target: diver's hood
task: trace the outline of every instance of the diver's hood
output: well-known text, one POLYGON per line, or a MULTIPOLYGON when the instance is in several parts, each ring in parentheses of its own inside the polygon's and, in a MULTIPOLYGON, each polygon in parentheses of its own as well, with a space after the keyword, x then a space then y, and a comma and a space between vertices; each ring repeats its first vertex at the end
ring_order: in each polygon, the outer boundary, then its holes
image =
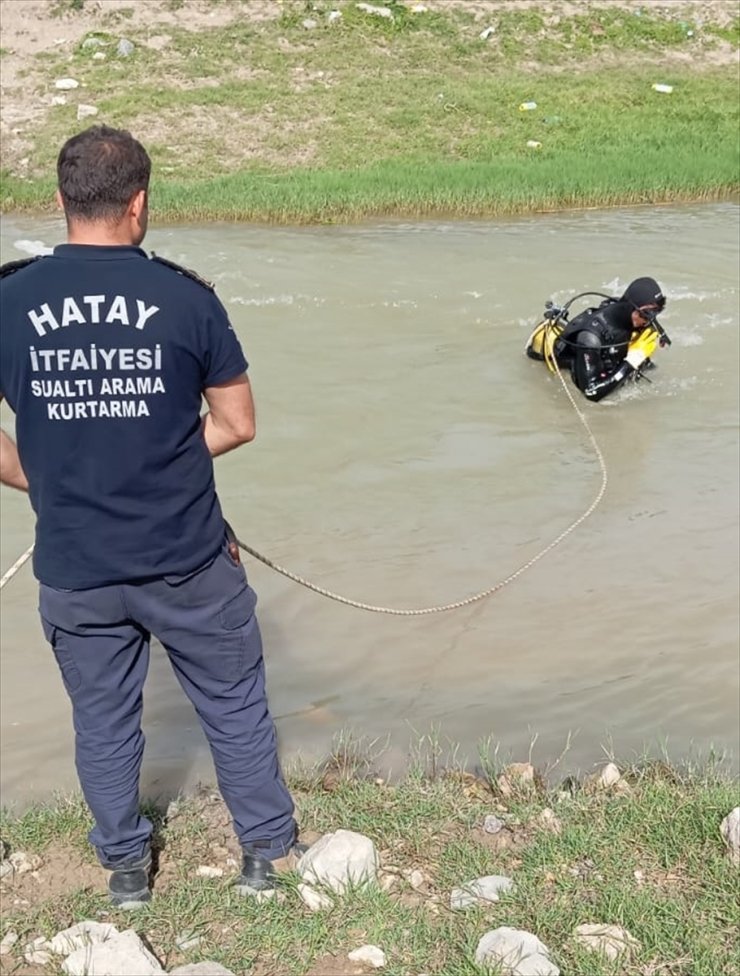
POLYGON ((619 300, 622 303, 627 303, 634 308, 655 305, 658 311, 664 309, 666 298, 657 282, 652 277, 641 277, 631 282, 619 300))

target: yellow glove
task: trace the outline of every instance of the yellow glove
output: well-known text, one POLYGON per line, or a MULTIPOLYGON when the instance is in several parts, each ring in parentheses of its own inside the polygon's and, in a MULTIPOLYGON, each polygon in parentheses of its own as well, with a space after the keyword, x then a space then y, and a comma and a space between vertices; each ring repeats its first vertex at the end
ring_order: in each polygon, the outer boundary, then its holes
POLYGON ((659 335, 657 331, 647 326, 646 328, 635 334, 628 347, 627 353, 625 357, 626 361, 636 370, 654 353, 659 344, 659 335))

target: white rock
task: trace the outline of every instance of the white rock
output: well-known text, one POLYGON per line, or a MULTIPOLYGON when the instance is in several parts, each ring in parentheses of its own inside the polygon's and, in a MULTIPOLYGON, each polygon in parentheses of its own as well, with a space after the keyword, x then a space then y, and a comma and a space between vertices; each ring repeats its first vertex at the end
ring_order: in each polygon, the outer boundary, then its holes
POLYGON ((55 81, 55 88, 59 90, 71 90, 79 87, 79 82, 72 78, 62 78, 55 81))
POLYGON ((308 30, 312 30, 318 28, 318 22, 312 18, 308 18, 302 21, 302 25, 304 29, 308 30))
POLYGON ((375 846, 369 838, 356 832, 340 829, 335 832, 326 834, 303 855, 297 866, 297 870, 305 882, 323 885, 340 894, 345 892, 348 887, 364 885, 376 879, 379 860, 375 846))
POLYGON ((729 855, 733 864, 740 867, 740 807, 736 807, 725 817, 720 826, 720 831, 723 839, 728 848, 729 855))
POLYGON ((104 41, 100 38, 94 36, 90 36, 85 39, 82 44, 82 49, 105 46, 104 41))
POLYGON ((182 951, 187 951, 197 947, 202 942, 202 937, 190 932, 184 932, 175 937, 175 945, 182 951))
POLYGON ((621 779, 621 774, 616 764, 609 762, 602 769, 587 777, 584 785, 589 792, 608 789, 616 785, 621 779))
POLYGON ((367 13, 389 19, 394 19, 393 14, 390 8, 366 3, 357 3, 357 9, 367 13))
POLYGON ((337 22, 342 19, 342 12, 338 10, 333 10, 327 13, 327 20, 329 24, 337 22))
POLYGON ((91 920, 85 920, 57 933, 51 940, 49 944, 52 951, 60 955, 68 955, 83 947, 101 943, 119 934, 117 929, 114 925, 91 920))
POLYGON ((92 56, 93 60, 97 60, 101 61, 106 59, 106 55, 102 52, 97 52, 92 56))
POLYGON ((127 930, 102 943, 81 948, 72 953, 62 964, 62 972, 70 976, 164 976, 165 972, 156 959, 146 948, 134 930, 127 930))
POLYGON ((232 890, 243 897, 253 898, 256 903, 260 904, 268 901, 275 900, 279 903, 285 902, 286 898, 286 893, 275 889, 257 889, 245 884, 241 884, 233 886, 232 890))
POLYGON ((42 935, 26 945, 24 952, 24 957, 25 961, 32 965, 44 966, 49 964, 53 958, 49 943, 42 935))
POLYGON ((0 942, 0 955, 6 955, 10 953, 13 947, 17 942, 19 938, 18 934, 13 930, 9 930, 0 942))
POLYGON ((348 953, 348 957, 351 961, 364 963, 377 969, 382 968, 386 965, 386 956, 382 949, 374 945, 366 944, 348 953))
POLYGON ((206 865, 202 865, 197 868, 196 873, 199 877, 210 878, 215 878, 222 877, 224 873, 223 868, 206 865))
POLYGON ((450 900, 450 909, 455 910, 465 909, 482 901, 494 902, 499 900, 500 894, 514 889, 514 883, 510 877, 496 875, 482 877, 468 883, 459 888, 452 889, 450 900))
POLYGON ((37 870, 42 866, 42 860, 38 855, 34 854, 30 855, 22 851, 12 853, 8 859, 17 875, 37 870))
POLYGON ((97 107, 86 104, 79 104, 77 108, 77 119, 78 121, 88 117, 92 117, 98 115, 99 111, 97 107))
POLYGON ((134 44, 130 41, 124 38, 122 38, 117 45, 116 52, 119 56, 126 57, 130 56, 134 50, 134 44))
POLYGON ((533 788, 534 784, 535 770, 531 763, 513 763, 506 766, 497 780, 497 784, 500 791, 504 796, 510 796, 516 792, 527 791, 533 788))
POLYGON ((490 26, 485 29, 479 34, 479 39, 486 40, 494 34, 496 29, 495 26, 490 26))
POLYGON ((639 949, 639 943, 630 935, 628 931, 618 926, 587 923, 577 926, 574 932, 574 940, 590 951, 602 954, 609 960, 615 960, 624 953, 628 955, 634 950, 639 949))
POLYGON ((45 966, 52 962, 53 956, 50 951, 41 949, 35 950, 27 949, 24 953, 24 960, 30 965, 45 966))
POLYGON ((491 814, 486 816, 483 822, 483 831, 490 834, 495 834, 504 829, 505 824, 501 819, 496 816, 491 814))
POLYGON ((220 964, 213 961, 200 961, 202 962, 187 964, 176 968, 170 972, 170 976, 234 976, 233 972, 227 969, 220 964))
POLYGON ((14 869, 12 864, 9 860, 5 860, 0 863, 0 880, 8 876, 13 874, 14 869))
POLYGON ((417 890, 423 887, 426 880, 424 875, 419 869, 414 869, 407 874, 406 879, 411 887, 417 890))
POLYGON ((557 835, 561 834, 562 830, 562 826, 561 822, 552 809, 548 808, 544 808, 536 818, 536 824, 545 830, 557 835))
POLYGON ((65 105, 67 102, 66 96, 62 95, 58 95, 56 96, 52 96, 50 103, 53 106, 65 105))
POLYGON ((428 7, 422 3, 418 3, 413 5, 410 9, 412 13, 421 13, 428 12, 428 7))
POLYGON ((490 964, 498 966, 503 976, 559 976, 560 970, 549 958, 549 949, 534 935, 526 931, 502 926, 485 934, 479 942, 475 955, 475 961, 482 966, 490 964))
POLYGON ((329 909, 333 907, 334 903, 331 898, 327 895, 306 884, 299 884, 297 888, 298 893, 303 902, 313 912, 329 909))

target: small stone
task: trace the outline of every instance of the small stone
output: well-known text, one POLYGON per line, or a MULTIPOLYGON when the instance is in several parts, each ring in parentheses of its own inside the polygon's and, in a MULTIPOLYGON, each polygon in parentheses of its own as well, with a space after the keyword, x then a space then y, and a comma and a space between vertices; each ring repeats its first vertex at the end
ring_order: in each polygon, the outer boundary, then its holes
POLYGON ((374 945, 366 944, 348 953, 348 958, 354 962, 360 962, 371 966, 377 969, 383 968, 386 964, 386 956, 382 949, 374 945))
POLYGON ((124 974, 137 974, 137 976, 165 976, 165 971, 133 930, 129 929, 102 943, 77 949, 63 963, 61 969, 68 976, 124 976, 124 974))
POLYGON ((621 774, 616 764, 609 762, 600 771, 588 777, 585 784, 589 792, 591 792, 608 789, 616 785, 621 780, 621 774))
POLYGON ((88 117, 92 117, 98 115, 99 111, 97 107, 86 104, 79 104, 77 108, 77 119, 78 121, 88 117))
POLYGON ((42 864, 41 858, 35 854, 30 855, 22 851, 12 853, 8 859, 17 874, 22 874, 37 870, 42 864))
POLYGON ((378 867, 378 855, 374 844, 367 836, 351 831, 340 829, 322 836, 302 857, 296 869, 303 879, 310 884, 322 884, 339 894, 344 893, 348 887, 365 885, 375 881, 378 867))
POLYGON ((475 955, 475 962, 482 966, 491 965, 497 966, 507 976, 560 976, 560 970, 549 958, 549 949, 534 935, 524 930, 519 930, 508 927, 500 927, 485 934, 479 941, 475 955))
POLYGON ((478 35, 481 40, 486 40, 495 34, 495 30, 496 30, 495 26, 490 26, 485 29, 478 35))
POLYGON ((102 923, 92 920, 85 920, 57 933, 50 941, 49 946, 54 953, 66 956, 83 947, 101 943, 119 934, 117 928, 109 923, 102 923))
POLYGON ((318 23, 316 20, 309 18, 302 20, 302 25, 304 29, 308 30, 312 30, 318 28, 318 23))
POLYGON ((508 797, 517 792, 527 792, 534 788, 535 774, 534 767, 529 763, 513 763, 506 766, 496 781, 501 794, 508 797))
POLYGON ((424 875, 419 869, 415 869, 410 871, 406 879, 411 887, 417 890, 423 887, 426 880, 424 875))
POLYGON ((625 954, 629 956, 633 951, 639 949, 639 943, 624 929, 618 926, 587 923, 577 926, 574 932, 574 939, 587 950, 604 955, 608 959, 613 961, 625 954))
POLYGON ((175 941, 177 948, 184 952, 197 947, 201 943, 202 939, 201 937, 191 932, 186 932, 176 936, 175 941))
POLYGON ((70 90, 78 88, 80 83, 76 80, 72 78, 62 78, 55 81, 54 85, 57 90, 70 90))
POLYGON ((333 10, 327 13, 327 22, 330 24, 340 21, 342 18, 342 12, 338 10, 333 10))
POLYGON ((483 877, 467 883, 463 886, 452 890, 450 898, 450 910, 463 910, 481 902, 497 902, 501 893, 511 891, 514 887, 514 883, 511 878, 496 875, 483 877))
POLYGON ((35 938, 32 942, 27 944, 23 955, 25 960, 31 965, 46 966, 52 961, 53 955, 50 949, 50 944, 43 936, 35 938))
POLYGON ((219 867, 207 865, 202 865, 197 868, 196 873, 197 876, 207 878, 215 878, 222 877, 224 873, 223 869, 219 867))
POLYGON ((357 9, 370 14, 388 19, 394 19, 393 13, 390 8, 383 6, 378 6, 367 3, 357 3, 356 5, 357 9))
POLYGON ((505 823, 495 815, 491 814, 486 816, 483 822, 483 831, 489 834, 496 834, 505 828, 505 823))
POLYGON ((120 57, 128 57, 134 52, 134 44, 130 41, 124 38, 122 38, 117 45, 116 52, 120 57))
POLYGON ((104 46, 104 41, 98 37, 92 36, 85 39, 82 44, 82 49, 87 49, 97 47, 104 46))
POLYGON ((9 860, 5 860, 0 863, 0 880, 1 880, 13 874, 14 869, 12 864, 9 860))
POLYGON ((96 52, 92 57, 94 61, 95 60, 101 61, 106 59, 106 55, 102 52, 96 52))
POLYGON ((740 867, 740 807, 736 807, 722 820, 720 827, 720 832, 724 842, 728 849, 728 854, 732 863, 736 866, 740 867))
POLYGON ((235 974, 218 963, 213 961, 202 961, 197 963, 192 963, 180 966, 170 971, 170 976, 235 976, 235 974))
POLYGON ((383 874, 380 878, 380 882, 379 882, 381 890, 387 893, 393 890, 398 884, 399 880, 397 876, 393 874, 383 874))
POLYGON ((544 808, 537 817, 535 822, 539 827, 556 835, 562 834, 562 824, 552 809, 548 808, 544 808))
POLYGON ((310 911, 315 912, 333 908, 334 903, 330 897, 323 893, 306 884, 299 884, 297 890, 300 897, 310 911))
POLYGON ((19 936, 14 930, 9 930, 0 942, 0 955, 6 955, 10 953, 14 945, 18 942, 19 936))

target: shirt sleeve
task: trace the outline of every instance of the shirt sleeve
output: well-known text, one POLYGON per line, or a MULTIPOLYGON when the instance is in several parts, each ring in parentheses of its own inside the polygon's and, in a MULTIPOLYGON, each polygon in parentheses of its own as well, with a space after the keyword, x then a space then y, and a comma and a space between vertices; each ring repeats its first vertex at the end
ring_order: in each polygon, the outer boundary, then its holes
POLYGON ((238 339, 224 307, 214 294, 207 313, 204 354, 203 359, 203 388, 224 383, 236 378, 247 370, 248 364, 238 339))

